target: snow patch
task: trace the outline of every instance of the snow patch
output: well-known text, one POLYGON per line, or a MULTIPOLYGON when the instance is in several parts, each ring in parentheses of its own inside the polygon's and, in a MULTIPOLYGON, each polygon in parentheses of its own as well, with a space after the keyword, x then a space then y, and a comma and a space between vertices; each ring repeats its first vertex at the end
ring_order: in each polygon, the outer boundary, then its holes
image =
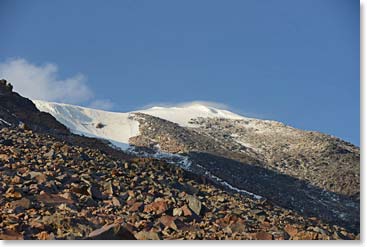
POLYGON ((69 128, 72 133, 108 140, 114 145, 124 150, 126 150, 129 146, 129 138, 139 135, 139 123, 136 121, 130 118, 130 113, 122 113, 110 112, 82 107, 58 103, 54 103, 34 100, 36 107, 41 111, 47 112, 54 116, 57 120, 69 128), (99 128, 95 127, 100 123, 103 124, 104 128, 99 128))
POLYGON ((157 151, 153 153, 149 153, 140 151, 136 151, 134 147, 132 145, 130 148, 126 150, 128 152, 137 156, 142 157, 154 158, 159 160, 163 160, 171 164, 173 164, 177 165, 183 169, 189 171, 192 164, 188 157, 182 155, 169 153, 158 150, 157 151))
POLYGON ((9 126, 11 126, 11 123, 8 122, 1 118, 0 117, 0 121, 9 126))
POLYGON ((195 165, 197 166, 204 170, 205 175, 209 177, 211 179, 222 185, 227 188, 238 193, 246 195, 258 200, 264 199, 265 198, 261 196, 253 193, 233 186, 227 182, 220 178, 216 176, 211 173, 204 167, 198 164, 195 165))
POLYGON ((4 123, 9 126, 11 126, 11 124, 3 119, 1 118, 0 117, 0 121, 4 123))

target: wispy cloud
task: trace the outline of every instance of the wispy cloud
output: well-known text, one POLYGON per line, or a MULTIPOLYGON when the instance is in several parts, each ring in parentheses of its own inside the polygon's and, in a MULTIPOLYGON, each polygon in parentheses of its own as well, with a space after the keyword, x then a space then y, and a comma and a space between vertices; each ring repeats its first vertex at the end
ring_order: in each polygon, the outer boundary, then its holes
POLYGON ((86 104, 91 101, 96 106, 100 106, 103 108, 109 108, 113 106, 112 101, 95 99, 95 95, 87 83, 87 77, 80 73, 77 74, 68 78, 60 78, 58 65, 52 63, 36 64, 30 62, 22 58, 16 58, 14 59, 9 59, 4 62, 0 63, 0 77, 5 79, 13 84, 15 91, 28 98, 74 104, 86 104))

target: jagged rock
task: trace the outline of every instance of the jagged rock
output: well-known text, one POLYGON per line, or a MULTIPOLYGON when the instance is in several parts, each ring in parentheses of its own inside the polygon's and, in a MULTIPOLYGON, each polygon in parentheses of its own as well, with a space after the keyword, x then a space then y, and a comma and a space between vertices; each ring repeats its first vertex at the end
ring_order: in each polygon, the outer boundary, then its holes
POLYGON ((30 200, 26 198, 22 198, 22 199, 14 201, 11 203, 12 207, 21 207, 25 209, 26 209, 30 208, 31 204, 31 201, 30 200))
POLYGON ((103 185, 104 189, 104 194, 108 194, 106 195, 111 196, 113 195, 113 188, 112 183, 113 182, 109 181, 107 182, 103 185))
POLYGON ((36 197, 38 201, 42 202, 46 204, 50 204, 52 205, 57 204, 55 205, 64 203, 67 204, 73 204, 74 202, 73 200, 67 199, 56 194, 49 194, 45 192, 42 193, 36 197))
POLYGON ((77 193, 83 195, 91 196, 91 192, 89 192, 89 187, 84 185, 82 186, 75 184, 73 184, 70 190, 72 191, 70 192, 77 193))
POLYGON ((181 208, 183 212, 184 216, 192 216, 192 212, 191 211, 187 206, 186 203, 185 205, 181 207, 181 208))
POLYGON ((292 237, 296 235, 297 235, 298 231, 299 230, 295 227, 289 224, 287 224, 284 228, 285 231, 292 237))
POLYGON ((272 240, 273 238, 272 234, 262 231, 258 232, 254 234, 253 235, 254 239, 259 240, 272 240))
POLYGON ((202 206, 201 201, 194 196, 190 195, 188 195, 187 194, 186 199, 188 202, 190 208, 196 215, 200 215, 201 210, 202 206))
POLYGON ((19 176, 16 176, 12 178, 11 183, 12 184, 17 184, 21 183, 22 180, 21 179, 19 176))
POLYGON ((47 177, 44 173, 40 172, 35 172, 31 171, 33 172, 29 172, 29 174, 32 180, 33 178, 37 180, 38 183, 45 183, 43 182, 47 181, 47 177))
POLYGON ((153 231, 141 231, 139 232, 134 235, 137 238, 135 239, 142 240, 160 240, 162 239, 157 232, 153 231))
POLYGON ((37 234, 36 235, 39 241, 40 240, 54 240, 55 238, 54 234, 53 233, 49 234, 48 232, 44 231, 41 232, 37 234))
POLYGON ((52 159, 56 156, 55 155, 54 153, 55 153, 53 149, 50 150, 50 151, 44 154, 44 157, 47 159, 52 159))
POLYGON ((92 185, 88 188, 88 192, 90 196, 91 195, 93 199, 97 200, 101 200, 105 199, 105 195, 104 197, 103 195, 99 189, 98 186, 97 186, 93 184, 94 185, 92 185))
POLYGON ((9 157, 10 159, 9 155, 5 154, 0 154, 0 161, 5 162, 9 162, 9 157))
POLYGON ((293 237, 293 240, 316 240, 318 238, 318 234, 314 232, 308 232, 302 231, 298 233, 296 233, 298 234, 293 237))
POLYGON ((182 208, 174 208, 173 211, 173 216, 180 216, 184 213, 183 212, 182 208))
POLYGON ((18 191, 15 190, 14 187, 10 187, 5 193, 5 197, 7 198, 11 198, 18 199, 22 198, 22 194, 18 191))
POLYGON ((121 202, 120 201, 117 197, 113 197, 112 199, 112 203, 113 205, 118 207, 121 206, 121 202))
POLYGON ((175 223, 176 217, 168 216, 169 215, 165 215, 160 218, 160 222, 166 227, 168 227, 174 230, 177 230, 177 225, 175 223))
POLYGON ((136 240, 136 239, 132 233, 120 224, 111 224, 98 229, 91 232, 88 237, 87 239, 90 240, 136 240))
POLYGON ((228 227, 232 230, 230 231, 233 232, 241 233, 246 231, 245 223, 241 222, 237 222, 237 223, 232 224, 228 227))
POLYGON ((137 202, 133 204, 129 209, 130 212, 135 212, 139 210, 143 207, 143 203, 141 202, 137 202))
POLYGON ((159 199, 161 200, 156 200, 156 201, 144 206, 144 212, 151 213, 149 212, 154 212, 156 214, 161 214, 165 212, 168 208, 167 203, 164 199, 159 199))
POLYGON ((22 234, 18 232, 11 230, 5 230, 2 234, 0 231, 0 239, 3 240, 23 240, 24 238, 22 234))

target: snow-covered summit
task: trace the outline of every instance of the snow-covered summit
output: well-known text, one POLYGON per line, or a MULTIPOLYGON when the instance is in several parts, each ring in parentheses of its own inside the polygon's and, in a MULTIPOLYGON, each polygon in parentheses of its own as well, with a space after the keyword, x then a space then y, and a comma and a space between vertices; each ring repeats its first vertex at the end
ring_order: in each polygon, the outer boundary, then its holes
POLYGON ((226 110, 222 110, 208 105, 197 103, 171 107, 153 107, 146 109, 123 113, 105 111, 72 105, 60 103, 49 102, 37 100, 32 100, 40 111, 48 112, 60 122, 66 126, 74 133, 108 140, 113 144, 123 149, 128 148, 129 138, 139 135, 139 123, 131 118, 132 114, 140 112, 176 123, 182 126, 189 126, 190 120, 198 117, 209 118, 246 119, 244 117, 226 110))
POLYGON ((182 126, 188 126, 191 119, 194 119, 199 117, 208 118, 215 118, 238 119, 244 119, 245 117, 239 115, 229 111, 220 109, 207 105, 200 103, 194 103, 190 104, 187 104, 179 106, 167 107, 160 107, 156 106, 145 110, 140 110, 136 111, 164 119, 178 124, 182 126))

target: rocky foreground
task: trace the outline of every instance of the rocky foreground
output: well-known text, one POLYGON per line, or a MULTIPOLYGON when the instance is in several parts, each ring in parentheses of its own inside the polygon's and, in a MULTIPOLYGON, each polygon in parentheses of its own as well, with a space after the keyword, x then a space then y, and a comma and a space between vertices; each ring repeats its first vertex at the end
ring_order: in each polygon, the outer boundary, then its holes
POLYGON ((212 184, 206 178, 197 176, 178 167, 158 160, 145 158, 133 158, 119 159, 95 149, 68 144, 45 134, 38 134, 26 128, 0 128, 0 239, 163 239, 264 239, 268 240, 297 239, 359 239, 359 234, 350 232, 338 226, 327 224, 314 217, 305 218, 290 210, 278 207, 265 200, 256 200, 237 194, 231 194, 212 184))

